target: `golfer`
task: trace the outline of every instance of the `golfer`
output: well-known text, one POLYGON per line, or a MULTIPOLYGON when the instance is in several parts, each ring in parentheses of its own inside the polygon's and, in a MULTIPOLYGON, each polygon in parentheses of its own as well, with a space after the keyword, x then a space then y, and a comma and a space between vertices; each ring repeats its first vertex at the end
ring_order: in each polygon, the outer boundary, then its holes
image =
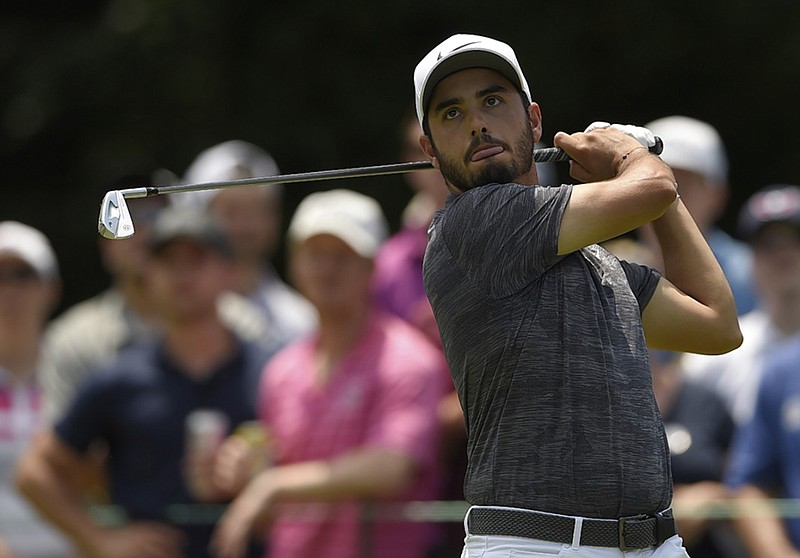
POLYGON ((571 156, 571 176, 583 184, 539 188, 532 152, 542 135, 542 116, 511 47, 490 38, 456 34, 433 49, 417 66, 414 76, 418 116, 424 132, 419 141, 435 167, 441 170, 451 194, 431 225, 424 265, 425 283, 466 420, 469 462, 464 493, 471 506, 465 519, 465 557, 507 557, 513 551, 533 556, 650 557, 687 557, 669 508, 672 494, 668 447, 653 395, 646 348, 721 354, 738 346, 742 341, 731 291, 716 260, 680 200, 671 169, 645 147, 655 142, 647 129, 598 123, 583 133, 557 133, 553 142, 571 156), (666 273, 621 261, 596 244, 651 222, 663 252, 666 273))

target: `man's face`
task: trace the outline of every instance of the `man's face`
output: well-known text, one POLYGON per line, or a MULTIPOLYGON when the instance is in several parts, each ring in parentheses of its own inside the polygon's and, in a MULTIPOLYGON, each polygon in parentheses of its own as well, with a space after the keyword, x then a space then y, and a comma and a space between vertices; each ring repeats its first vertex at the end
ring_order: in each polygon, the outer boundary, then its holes
POLYGON ((150 268, 151 285, 157 306, 167 321, 174 323, 189 321, 216 311, 217 298, 230 286, 231 277, 230 262, 214 249, 188 240, 176 239, 164 246, 153 256, 150 268))
POLYGON ((234 188, 219 192, 214 198, 209 207, 209 212, 223 224, 230 238, 237 258, 250 262, 260 262, 264 259, 272 256, 279 239, 281 219, 280 210, 280 198, 276 190, 265 187, 253 187, 251 188, 234 188))
POLYGON ((32 326, 39 328, 43 326, 54 306, 58 295, 57 288, 53 281, 47 281, 39 277, 34 269, 18 257, 8 254, 0 254, 0 324, 4 331, 10 328, 29 331, 32 326))
POLYGON ((532 185, 536 180, 533 152, 535 142, 541 138, 541 118, 538 106, 534 103, 526 110, 514 85, 498 73, 489 69, 477 68, 457 72, 441 80, 434 90, 427 113, 430 137, 422 139, 423 149, 441 171, 450 185, 460 191, 494 182, 500 183, 515 182, 532 185))
POLYGON ((295 285, 304 296, 322 313, 333 313, 348 312, 368 298, 370 281, 372 274, 372 261, 356 253, 351 247, 338 237, 327 234, 318 234, 307 239, 294 248, 291 260, 291 270, 295 285))
POLYGON ((800 229, 794 225, 776 222, 764 226, 751 242, 754 256, 754 278, 760 294, 766 301, 768 305, 785 303, 791 298, 800 297, 800 229))

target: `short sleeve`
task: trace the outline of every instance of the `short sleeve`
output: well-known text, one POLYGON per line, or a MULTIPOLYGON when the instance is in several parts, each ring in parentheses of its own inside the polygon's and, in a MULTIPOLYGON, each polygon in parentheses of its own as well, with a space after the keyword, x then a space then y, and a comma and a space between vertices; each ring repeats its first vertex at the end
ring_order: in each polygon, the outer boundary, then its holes
POLYGON ((619 260, 625 273, 629 284, 632 291, 637 300, 640 309, 640 313, 643 312, 656 290, 661 274, 656 270, 647 266, 628 262, 624 260, 619 260))
POLYGON ((86 452, 93 441, 100 439, 108 440, 112 422, 113 396, 114 387, 108 376, 102 373, 90 377, 81 387, 60 420, 55 424, 54 429, 59 439, 77 452, 82 454, 86 452))
POLYGON ((458 196, 447 210, 441 224, 444 241, 453 258, 476 283, 486 285, 490 295, 496 297, 507 296, 523 288, 539 277, 560 259, 557 254, 561 220, 572 191, 571 186, 551 187, 533 187, 514 184, 482 186, 458 196))

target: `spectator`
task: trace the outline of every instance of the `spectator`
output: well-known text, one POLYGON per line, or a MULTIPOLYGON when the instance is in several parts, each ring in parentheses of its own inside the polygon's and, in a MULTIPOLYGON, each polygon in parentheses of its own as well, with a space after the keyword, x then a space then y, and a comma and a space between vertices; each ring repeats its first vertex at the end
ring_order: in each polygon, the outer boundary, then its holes
MULTIPOLYGON (((401 229, 384 243, 376 257, 373 283, 377 306, 393 313, 419 328, 439 344, 438 332, 422 281, 422 263, 427 241, 427 230, 434 212, 444 205, 448 192, 444 179, 436 169, 404 174, 410 187, 415 193, 403 212, 401 229)), ((415 115, 411 113, 403 121, 401 127, 401 157, 403 161, 420 161, 426 158, 419 144, 421 129, 415 115)))
POLYGON ((766 357, 789 338, 800 332, 800 251, 797 240, 800 229, 800 187, 789 185, 772 185, 758 192, 749 199, 740 213, 738 228, 740 235, 748 240, 754 255, 753 275, 759 298, 759 307, 740 318, 740 326, 745 340, 739 348, 727 354, 718 356, 686 355, 684 365, 687 375, 711 388, 723 397, 737 424, 745 423, 752 415, 761 368, 766 357))
MULTIPOLYGON (((446 184, 440 172, 432 170, 404 174, 409 186, 415 193, 403 212, 401 229, 382 245, 376 257, 373 284, 376 306, 400 317, 423 332, 441 351, 441 342, 431 306, 425 293, 422 275, 422 266, 427 240, 427 231, 435 211, 443 206, 448 193, 446 184)), ((439 419, 441 426, 441 468, 444 486, 442 496, 446 500, 463 500, 463 483, 466 466, 466 434, 462 410, 453 383, 449 380, 446 393, 439 405, 439 419)), ((410 162, 424 160, 425 156, 418 141, 422 131, 413 110, 403 120, 400 127, 401 160, 410 162)), ((459 554, 463 539, 463 529, 459 524, 441 525, 438 540, 433 543, 436 552, 454 555, 459 554)))
MULTIPOLYGON (((673 505, 685 547, 692 558, 746 558, 741 543, 732 531, 731 525, 727 522, 710 520, 702 515, 709 513, 709 507, 725 499, 727 495, 722 478, 734 429, 732 417, 718 394, 687 379, 681 367, 680 353, 650 349, 648 353, 655 398, 663 420, 669 447, 673 482, 673 505)), ((622 260, 642 265, 655 266, 657 256, 649 246, 628 236, 623 236, 603 243, 603 247, 622 260)))
POLYGON ((217 412, 231 429, 256 417, 249 400, 250 378, 259 372, 267 357, 259 346, 244 342, 229 330, 220 317, 216 302, 231 280, 230 249, 226 239, 204 215, 167 210, 159 216, 152 230, 147 278, 159 327, 155 340, 125 349, 108 368, 88 379, 57 424, 41 436, 22 459, 18 469, 18 486, 42 514, 71 538, 79 549, 97 558, 182 556, 196 558, 205 556, 213 525, 189 522, 180 523, 171 506, 224 501, 227 495, 205 482, 212 470, 214 445, 209 456, 191 452, 198 446, 185 432, 199 409, 217 412), (93 471, 89 448, 100 441, 108 448, 106 468, 111 503, 123 509, 128 522, 120 528, 108 528, 96 522, 80 502, 80 486, 74 481, 93 471))
MULTIPOLYGON (((797 370, 800 359, 800 336, 766 357, 752 419, 737 429, 730 466, 726 476, 726 481, 733 493, 743 504, 740 509, 745 513, 738 518, 736 525, 753 558, 796 558, 800 556, 800 520, 794 512, 783 517, 771 506, 770 498, 800 499, 800 375, 797 370)), ((784 238, 785 245, 782 249, 800 254, 800 235, 796 229, 793 234, 784 238)))
POLYGON ((40 425, 40 392, 37 380, 41 343, 44 327, 59 300, 61 288, 57 260, 49 241, 41 232, 19 222, 5 221, 0 224, 0 558, 60 558, 74 555, 67 541, 38 517, 24 499, 19 496, 13 484, 13 473, 16 461, 40 425))
POLYGON ((661 137, 664 143, 664 149, 661 157, 672 169, 679 187, 682 200, 700 229, 722 268, 730 285, 740 315, 755 309, 756 299, 751 277, 752 258, 749 248, 744 244, 732 238, 716 225, 726 208, 729 196, 728 163, 724 145, 718 133, 710 124, 684 116, 670 116, 653 121, 646 125, 654 134, 661 137))
POLYGON ((293 281, 319 312, 319 328, 314 335, 285 348, 265 369, 259 413, 274 435, 277 463, 253 479, 238 496, 221 521, 214 540, 217 557, 240 557, 242 548, 255 526, 267 518, 275 519, 268 538, 271 558, 353 558, 360 556, 420 558, 427 547, 429 525, 392 521, 360 522, 360 514, 371 510, 380 516, 379 500, 401 501, 437 498, 438 493, 435 467, 438 429, 436 410, 449 378, 442 354, 423 335, 397 317, 375 310, 369 290, 374 258, 386 233, 386 222, 375 200, 344 189, 309 195, 298 207, 288 231, 293 281), (313 501, 293 516, 283 503, 313 501))
MULTIPOLYGON (((153 197, 127 200, 137 230, 134 236, 121 240, 98 239, 102 262, 111 277, 111 286, 102 292, 67 309, 63 314, 52 321, 47 329, 42 369, 43 405, 46 419, 53 424, 60 417, 73 398, 78 387, 98 369, 108 365, 120 350, 151 339, 156 335, 155 309, 148 283, 149 254, 148 245, 152 222, 166 204, 166 197, 153 197)), ((268 334, 267 327, 259 312, 241 296, 228 292, 219 297, 220 311, 223 318, 237 333, 249 340, 258 340, 268 351, 276 340, 268 334)), ((154 174, 135 173, 120 178, 115 185, 117 189, 151 183, 164 183, 154 174)))
MULTIPOLYGON (((271 333, 284 344, 308 332, 314 327, 316 315, 311 305, 281 279, 270 261, 274 254, 280 238, 282 185, 273 185, 211 190, 173 196, 175 203, 195 204, 222 222, 229 232, 235 253, 235 275, 234 290, 245 296, 265 314, 271 333)), ((277 175, 279 170, 273 158, 261 148, 242 140, 232 140, 218 144, 203 151, 197 156, 185 173, 185 182, 198 183, 277 175)))
POLYGON ((656 400, 664 421, 671 459, 671 468, 674 486, 673 501, 676 519, 679 523, 685 547, 692 558, 733 558, 745 556, 740 540, 734 534, 728 521, 710 519, 707 515, 713 505, 726 501, 727 495, 722 479, 734 430, 733 420, 718 394, 687 379, 681 370, 679 354, 665 351, 650 350, 650 363, 656 400))

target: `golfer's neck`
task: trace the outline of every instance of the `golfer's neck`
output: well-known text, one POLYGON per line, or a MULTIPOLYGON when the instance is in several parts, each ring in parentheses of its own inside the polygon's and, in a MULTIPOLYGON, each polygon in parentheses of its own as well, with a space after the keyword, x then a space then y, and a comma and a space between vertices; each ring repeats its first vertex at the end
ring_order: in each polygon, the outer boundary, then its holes
POLYGON ((522 185, 526 185, 530 186, 539 185, 538 175, 535 162, 533 163, 529 171, 520 176, 515 179, 515 182, 522 185))

